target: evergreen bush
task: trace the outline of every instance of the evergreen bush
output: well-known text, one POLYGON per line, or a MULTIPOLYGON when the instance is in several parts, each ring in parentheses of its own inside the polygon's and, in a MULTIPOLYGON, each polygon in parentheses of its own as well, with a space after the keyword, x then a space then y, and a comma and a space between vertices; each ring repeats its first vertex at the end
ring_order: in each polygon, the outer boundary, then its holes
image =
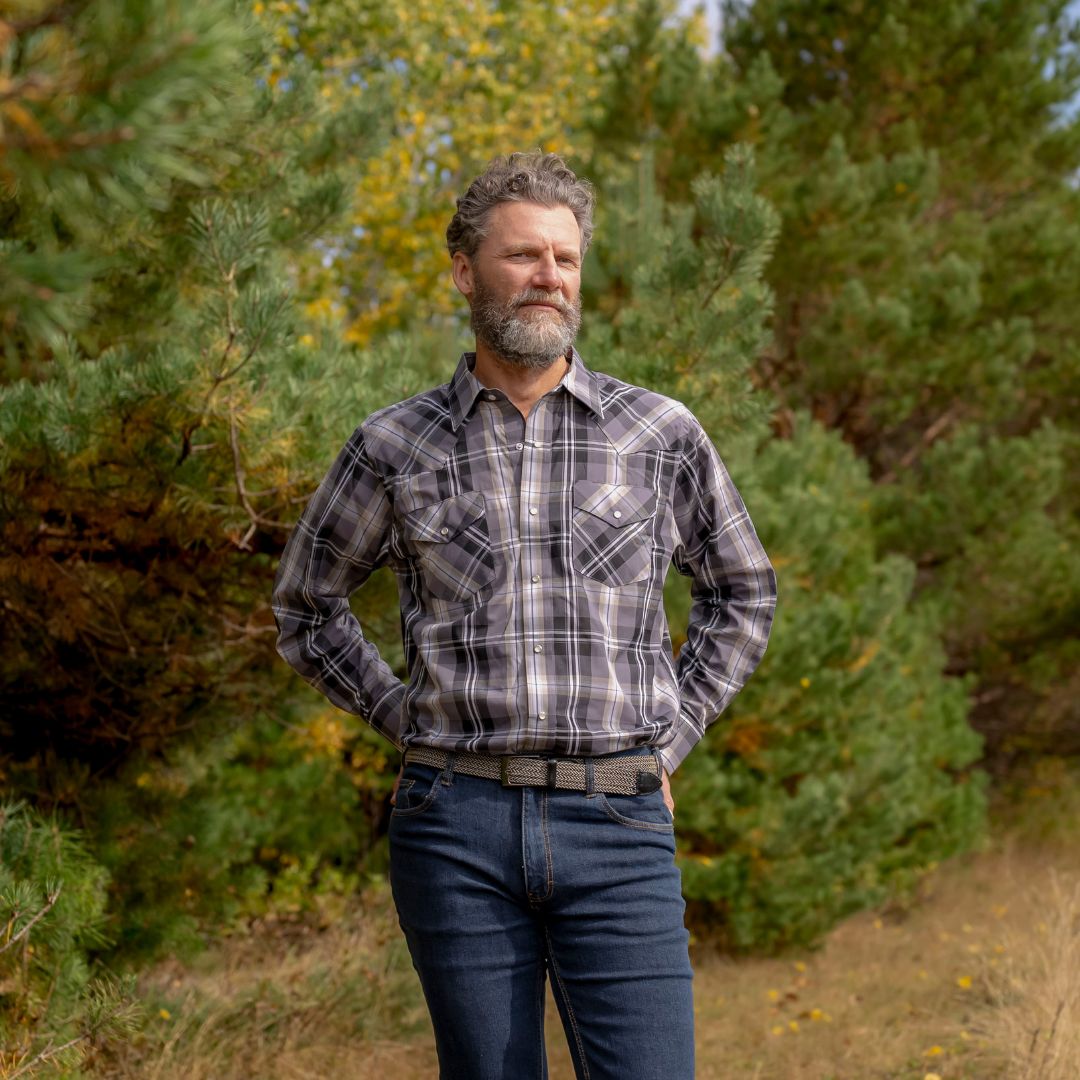
POLYGON ((80 1076, 80 1066, 94 1050, 134 1031, 139 1013, 131 998, 131 983, 94 970, 91 954, 108 943, 105 932, 108 874, 89 853, 81 836, 31 811, 24 803, 0 803, 0 1076, 80 1076))

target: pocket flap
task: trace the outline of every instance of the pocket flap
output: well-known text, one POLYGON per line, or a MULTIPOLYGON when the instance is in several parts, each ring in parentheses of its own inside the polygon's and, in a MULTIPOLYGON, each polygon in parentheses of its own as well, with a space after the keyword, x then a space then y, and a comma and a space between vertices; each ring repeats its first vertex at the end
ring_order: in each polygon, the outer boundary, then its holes
POLYGON ((625 485, 604 484, 582 480, 574 483, 574 506, 603 520, 612 527, 620 527, 646 519, 655 513, 657 498, 656 492, 647 488, 625 485))
POLYGON ((485 510, 485 498, 481 492, 470 492, 448 498, 437 503, 419 508, 406 514, 403 519, 403 523, 411 538, 425 542, 444 543, 451 539, 464 528, 483 514, 485 510))

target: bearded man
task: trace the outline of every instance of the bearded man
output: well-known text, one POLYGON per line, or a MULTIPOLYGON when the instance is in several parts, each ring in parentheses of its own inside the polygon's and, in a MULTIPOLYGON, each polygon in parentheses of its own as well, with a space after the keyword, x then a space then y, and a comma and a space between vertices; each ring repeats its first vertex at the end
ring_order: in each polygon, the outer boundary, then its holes
POLYGON ((401 924, 432 1015, 442 1078, 513 1080, 547 1076, 542 1019, 548 976, 578 1077, 594 1080, 690 1080, 694 1072, 692 980, 668 778, 748 678, 764 653, 775 601, 775 577, 740 498, 713 446, 690 410, 675 400, 588 369, 573 345, 579 322, 581 265, 592 234, 592 188, 553 154, 515 154, 493 161, 459 201, 447 233, 454 283, 470 304, 476 351, 463 354, 449 383, 375 413, 360 424, 305 510, 284 552, 273 595, 281 654, 337 706, 358 714, 404 753, 389 824, 392 891, 401 924), (384 563, 397 575, 408 681, 402 683, 361 632, 347 598, 384 563), (670 564, 693 580, 693 605, 686 643, 674 661, 663 606, 663 582, 670 564))

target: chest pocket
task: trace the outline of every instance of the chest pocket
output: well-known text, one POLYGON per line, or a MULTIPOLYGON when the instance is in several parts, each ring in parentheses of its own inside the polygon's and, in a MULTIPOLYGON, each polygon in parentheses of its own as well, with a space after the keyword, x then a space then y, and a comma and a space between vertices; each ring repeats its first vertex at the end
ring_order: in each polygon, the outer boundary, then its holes
POLYGON ((402 527, 417 554, 426 587, 432 596, 449 601, 464 601, 478 592, 492 580, 495 570, 487 521, 484 495, 479 492, 469 492, 412 510, 402 517, 402 527))
POLYGON ((577 481, 573 490, 572 541, 574 568, 582 575, 611 586, 632 584, 648 577, 651 571, 653 550, 652 535, 657 503, 656 493, 648 488, 577 481))

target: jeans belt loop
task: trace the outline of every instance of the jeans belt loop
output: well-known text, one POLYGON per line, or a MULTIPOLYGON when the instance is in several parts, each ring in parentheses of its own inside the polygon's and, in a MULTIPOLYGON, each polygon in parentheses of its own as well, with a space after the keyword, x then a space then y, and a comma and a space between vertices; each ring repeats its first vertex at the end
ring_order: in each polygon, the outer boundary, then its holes
POLYGON ((447 752, 447 761, 440 778, 441 782, 444 786, 451 786, 453 776, 455 761, 455 756, 454 752, 447 752))
POLYGON ((547 787, 553 791, 557 785, 557 774, 558 758, 552 757, 547 759, 547 787))

